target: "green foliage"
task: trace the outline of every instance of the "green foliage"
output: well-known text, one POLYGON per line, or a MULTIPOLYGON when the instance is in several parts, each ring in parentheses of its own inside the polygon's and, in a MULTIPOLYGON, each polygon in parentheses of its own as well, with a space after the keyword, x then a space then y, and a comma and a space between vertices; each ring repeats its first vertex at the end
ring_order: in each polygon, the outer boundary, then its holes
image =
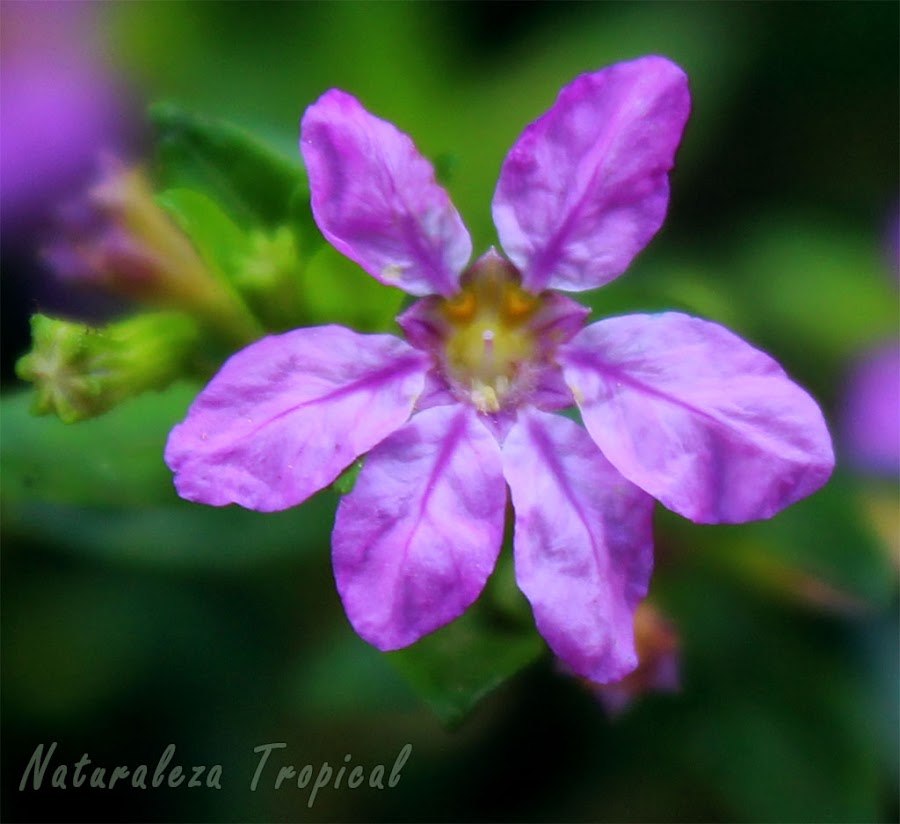
POLYGON ((741 580, 727 578, 702 555, 692 555, 668 576, 663 589, 667 606, 677 618, 684 641, 684 694, 664 735, 676 743, 680 761, 717 794, 719 805, 736 819, 751 821, 869 821, 877 819, 879 743, 874 733, 878 723, 871 713, 875 696, 872 682, 861 677, 852 647, 868 628, 860 619, 850 631, 836 619, 822 622, 814 613, 795 604, 776 603, 741 580))
POLYGON ((330 632, 312 644, 305 654, 291 662, 291 672, 289 676, 291 703, 304 718, 358 717, 375 712, 409 712, 421 707, 423 712, 428 712, 414 693, 406 679, 391 664, 390 656, 384 655, 358 637, 349 626, 344 625, 336 632, 330 632), (357 688, 362 681, 367 685, 364 692, 357 688))
POLYGON ((743 234, 730 268, 737 285, 736 299, 741 307, 741 327, 765 346, 775 346, 780 358, 801 366, 824 391, 833 390, 835 372, 846 368, 847 361, 867 347, 898 336, 897 286, 875 225, 870 234, 858 235, 842 225, 817 222, 794 215, 785 215, 752 227, 743 234))
POLYGON ((364 331, 382 331, 392 326, 392 321, 405 298, 405 294, 396 288, 384 286, 366 273, 361 268, 328 245, 324 245, 308 260, 303 276, 304 307, 309 317, 321 322, 334 322, 364 331))
POLYGON ((303 293, 301 280, 303 268, 294 231, 286 223, 274 229, 243 229, 213 200, 204 193, 190 189, 168 189, 157 196, 157 200, 172 216, 190 239, 206 264, 227 289, 237 293, 253 311, 268 331, 284 331, 310 322, 309 295, 303 293))
POLYGON ((389 654, 391 662, 446 725, 454 726, 462 722, 479 701, 509 678, 537 659, 545 649, 544 643, 532 627, 511 626, 497 621, 497 617, 486 610, 483 604, 477 603, 460 618, 422 639, 412 646, 389 654))
POLYGON ((156 200, 175 220, 192 242, 206 265, 222 279, 228 280, 238 261, 247 251, 249 243, 247 233, 241 229, 217 203, 202 192, 184 188, 166 189, 156 196, 156 200))
POLYGON ((321 495, 296 508, 279 513, 262 514, 234 506, 221 509, 212 509, 177 500, 170 505, 114 510, 102 507, 50 504, 32 499, 4 505, 4 516, 9 533, 51 543, 79 557, 101 559, 112 563, 176 569, 216 571, 239 571, 279 557, 294 559, 317 553, 327 556, 334 511, 334 499, 326 495, 321 495))
POLYGON ((772 593, 828 610, 856 612, 860 610, 886 607, 895 593, 896 582, 888 548, 869 523, 854 496, 855 484, 853 479, 838 473, 823 489, 809 498, 795 504, 769 520, 737 525, 717 526, 697 526, 659 507, 656 523, 663 534, 669 536, 688 551, 703 552, 708 562, 772 593))
POLYGON ((157 198, 193 242, 204 261, 227 284, 238 291, 270 331, 282 331, 302 325, 340 323, 366 332, 388 329, 404 298, 402 291, 381 285, 325 242, 312 221, 307 183, 299 162, 286 159, 247 132, 229 124, 196 116, 170 104, 151 106, 151 116, 158 130, 159 179, 166 188, 157 198))
POLYGON ((363 465, 363 460, 361 459, 356 461, 347 468, 341 474, 331 485, 331 489, 344 496, 353 490, 363 465))
POLYGON ((283 222, 295 199, 301 197, 308 200, 308 185, 298 154, 290 158, 284 156, 245 130, 226 122, 200 116, 172 103, 159 103, 150 107, 149 116, 157 132, 157 174, 163 188, 187 188, 199 190, 215 200, 242 225, 275 228, 283 222))
POLYGON ((758 547, 760 552, 769 554, 788 569, 805 571, 834 589, 870 607, 887 608, 895 591, 896 583, 888 548, 868 523, 856 497, 856 483, 849 477, 839 473, 817 494, 792 506, 769 521, 728 528, 724 530, 734 543, 758 547))
POLYGON ((0 462, 5 530, 31 540, 47 541, 71 551, 116 562, 142 563, 154 566, 237 568, 277 555, 296 557, 307 551, 327 552, 335 499, 326 492, 303 505, 283 513, 262 514, 235 507, 216 509, 191 504, 176 497, 171 473, 163 461, 163 450, 170 428, 181 419, 199 387, 180 383, 161 393, 149 393, 121 405, 100 418, 69 426, 55 419, 38 419, 29 414, 26 394, 9 395, 0 400, 0 462))
POLYGON ((27 501, 78 506, 117 508, 153 506, 176 501, 170 473, 162 460, 162 450, 169 430, 183 415, 198 389, 194 384, 178 384, 161 393, 150 392, 121 405, 101 417, 70 426, 52 418, 36 418, 30 414, 28 393, 7 394, 0 401, 0 472, 7 515, 16 507, 27 501))

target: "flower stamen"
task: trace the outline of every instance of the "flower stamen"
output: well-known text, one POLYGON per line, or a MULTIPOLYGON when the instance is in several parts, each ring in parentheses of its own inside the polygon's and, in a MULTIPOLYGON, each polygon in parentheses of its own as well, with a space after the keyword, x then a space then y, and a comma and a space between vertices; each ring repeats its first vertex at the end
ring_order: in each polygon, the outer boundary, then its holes
POLYGON ((441 357, 446 375, 459 392, 483 413, 495 413, 521 395, 523 375, 529 372, 527 366, 541 350, 537 334, 530 321, 542 304, 541 298, 526 292, 521 288, 519 274, 511 264, 498 255, 490 253, 473 265, 463 277, 462 290, 451 298, 441 301, 437 311, 443 319, 444 336, 441 357))
POLYGON ((495 355, 494 342, 495 334, 493 330, 487 329, 482 332, 483 347, 484 355, 484 362, 485 368, 493 370, 495 367, 495 355))

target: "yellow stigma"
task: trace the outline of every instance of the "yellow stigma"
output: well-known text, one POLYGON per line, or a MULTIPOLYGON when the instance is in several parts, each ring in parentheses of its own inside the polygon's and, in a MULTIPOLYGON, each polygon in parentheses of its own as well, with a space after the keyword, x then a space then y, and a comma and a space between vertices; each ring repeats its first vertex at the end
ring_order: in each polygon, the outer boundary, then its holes
POLYGON ((445 362, 451 378, 468 392, 474 405, 482 412, 492 413, 501 410, 505 398, 515 386, 523 364, 535 356, 536 344, 529 321, 540 306, 540 299, 522 290, 515 272, 507 262, 498 257, 482 261, 463 282, 463 288, 456 296, 441 302, 440 311, 451 329, 445 341, 445 362))

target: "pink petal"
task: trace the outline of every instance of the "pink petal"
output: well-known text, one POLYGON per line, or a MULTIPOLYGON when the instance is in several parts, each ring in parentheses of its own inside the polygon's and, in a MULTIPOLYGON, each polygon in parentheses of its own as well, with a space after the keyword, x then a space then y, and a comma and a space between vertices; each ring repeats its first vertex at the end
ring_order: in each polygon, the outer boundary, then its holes
POLYGON ((613 318, 593 324, 560 349, 559 357, 565 376, 582 413, 588 431, 610 461, 624 475, 677 513, 700 523, 734 523, 766 518, 821 487, 830 475, 834 461, 830 437, 821 412, 814 400, 789 378, 773 359, 720 325, 678 313, 635 315, 613 318))
POLYGON ((575 336, 583 327, 586 319, 590 312, 589 308, 560 293, 548 292, 542 296, 540 308, 531 320, 529 325, 544 353, 575 336))
POLYGON ((472 246, 468 232, 444 189, 435 182, 433 167, 418 151, 410 138, 391 124, 368 113, 352 95, 333 88, 307 109, 302 121, 300 146, 309 176, 313 214, 322 233, 333 246, 383 283, 398 287, 413 295, 440 294, 447 296, 457 291, 458 277, 471 256, 472 246))
POLYGON ((681 69, 664 58, 652 56, 614 65, 596 73, 583 75, 562 90, 552 109, 527 127, 504 161, 493 203, 493 215, 503 249, 523 274, 523 285, 534 293, 545 288, 579 291, 598 287, 619 276, 658 230, 665 216, 669 194, 668 175, 691 106, 686 77, 681 69))
POLYGON ((429 359, 399 339, 388 335, 361 335, 337 325, 301 329, 258 341, 230 358, 190 407, 186 420, 171 431, 164 458, 176 475, 175 484, 179 494, 186 499, 217 506, 234 503, 259 511, 281 510, 297 504, 334 480, 351 462, 405 423, 423 386, 429 359))
POLYGON ((621 679, 639 663, 634 644, 634 610, 646 594, 652 567, 652 498, 623 478, 606 460, 584 430, 569 419, 537 411, 524 412, 503 445, 503 469, 511 491, 516 517, 514 544, 517 583, 532 604, 537 627, 555 653, 578 674, 600 683, 621 679))
POLYGON ((443 406, 424 410, 370 453, 353 491, 344 497, 338 509, 333 538, 333 558, 336 581, 349 619, 359 635, 381 650, 401 649, 459 616, 480 594, 495 564, 502 542, 506 497, 498 443, 479 420, 474 410, 464 406, 443 406))
POLYGON ((435 296, 428 296, 414 302, 395 318, 407 341, 417 348, 428 351, 434 351, 440 348, 451 330, 448 322, 444 319, 440 310, 441 299, 435 296))
POLYGON ((460 403, 449 383, 435 368, 426 373, 424 388, 417 401, 414 412, 423 410, 434 406, 451 405, 460 403))

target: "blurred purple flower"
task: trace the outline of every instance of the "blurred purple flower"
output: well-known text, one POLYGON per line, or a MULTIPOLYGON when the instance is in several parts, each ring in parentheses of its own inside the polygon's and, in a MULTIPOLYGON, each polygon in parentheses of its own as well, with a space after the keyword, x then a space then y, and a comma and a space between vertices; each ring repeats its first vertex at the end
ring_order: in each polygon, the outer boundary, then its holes
POLYGON ((25 1, 2 4, 2 47, 0 51, 0 97, 3 106, 0 121, 0 191, 4 228, 47 211, 49 198, 75 185, 94 164, 98 149, 117 143, 123 131, 122 107, 110 74, 98 59, 93 29, 94 17, 99 4, 79 2, 25 1))
POLYGON ((900 343, 894 341, 867 353, 859 362, 851 375, 844 395, 843 422, 843 446, 849 460, 859 469, 896 476, 900 475, 900 343))
POLYGON ((150 181, 140 167, 126 165, 111 156, 102 156, 100 174, 81 196, 63 203, 59 210, 59 235, 43 250, 44 257, 61 280, 72 284, 102 287, 138 300, 152 302, 189 303, 197 286, 210 278, 201 259, 187 237, 155 201, 150 181))
POLYGON ((300 141, 310 180, 313 214, 326 239, 377 279, 422 298, 398 319, 410 343, 388 335, 363 335, 335 326, 301 329, 259 341, 229 359, 171 434, 165 454, 180 495, 193 501, 271 511, 293 506, 331 482, 360 454, 370 451, 355 487, 339 505, 333 537, 335 577, 348 617, 359 635, 384 651, 405 646, 459 616, 481 593, 502 546, 508 484, 516 516, 514 544, 517 583, 532 604, 538 628, 556 654, 578 674, 600 683, 621 678, 636 666, 633 612, 646 593, 652 565, 652 496, 693 521, 713 523, 765 518, 822 486, 834 465, 829 435, 817 404, 769 357, 717 324, 675 313, 618 317, 583 327, 588 310, 554 290, 583 291, 620 276, 663 223, 668 201, 668 173, 691 105, 685 74, 661 57, 647 57, 581 76, 563 90, 552 109, 528 127, 504 160, 492 210, 506 260, 491 249, 467 269, 472 243, 461 218, 409 137, 367 112, 353 96, 332 89, 306 111, 300 141), (577 403, 588 431, 553 412, 577 403))
MULTIPOLYGON (((855 361, 844 389, 841 413, 841 447, 849 462, 858 470, 896 477, 900 476, 900 341, 894 340, 874 347, 859 355, 855 361)), ((900 279, 900 207, 895 206, 891 212, 884 241, 884 251, 893 281, 900 279)))
POLYGON ((260 337, 263 331, 240 297, 206 263, 189 238, 155 199, 150 180, 140 167, 124 165, 113 157, 104 156, 100 176, 80 198, 65 203, 61 208, 59 234, 44 250, 44 257, 62 282, 96 287, 150 305, 187 311, 242 344, 260 337))

